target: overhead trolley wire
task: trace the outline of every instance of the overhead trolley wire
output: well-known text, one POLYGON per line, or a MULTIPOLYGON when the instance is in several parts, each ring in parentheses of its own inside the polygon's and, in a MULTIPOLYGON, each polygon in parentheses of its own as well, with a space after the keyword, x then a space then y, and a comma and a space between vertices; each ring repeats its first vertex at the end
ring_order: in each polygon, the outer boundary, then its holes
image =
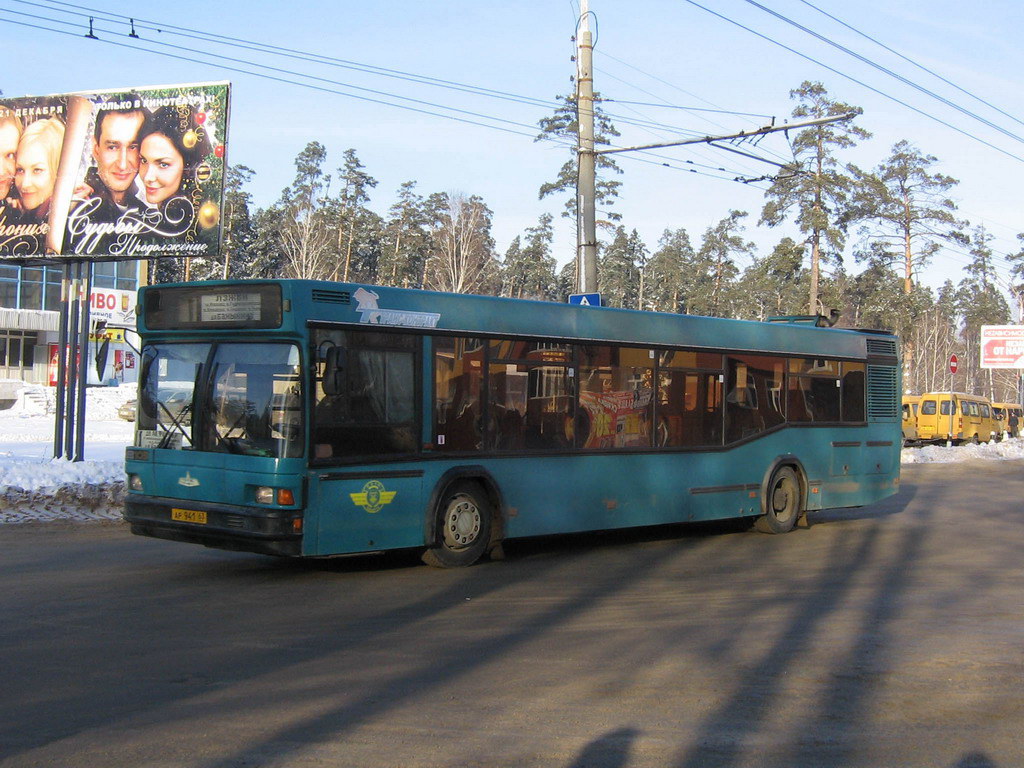
POLYGON ((906 62, 934 77, 958 91, 1019 124, 1024 125, 1024 121, 1007 112, 986 100, 960 86, 927 67, 917 62, 896 50, 820 8, 807 0, 799 0, 799 1, 847 29, 875 44, 906 62))
MULTIPOLYGON (((419 100, 407 99, 421 104, 471 115, 496 122, 502 122, 517 126, 531 128, 530 133, 433 111, 424 108, 395 103, 276 75, 256 72, 227 64, 205 61, 197 62, 191 57, 100 38, 99 42, 144 53, 154 54, 182 61, 212 65, 228 71, 254 76, 283 83, 397 108, 418 113, 497 130, 534 139, 533 126, 419 100)), ((0 19, 8 23, 78 38, 78 33, 7 19, 0 19)), ((200 55, 248 64, 252 63, 178 46, 158 43, 166 46, 200 55)), ((257 64, 251 64, 260 68, 268 69, 296 77, 305 77, 329 83, 326 79, 257 64)), ((383 95, 393 95, 369 89, 360 89, 383 95)), ((102 30, 104 34, 119 34, 108 30, 102 30)), ((565 144, 557 139, 549 139, 555 143, 565 144)), ((51 19, 45 20, 60 23, 70 23, 51 19)), ((339 84, 343 87, 357 88, 346 84, 339 84)))
MULTIPOLYGON (((99 37, 98 41, 114 46, 188 62, 216 66, 228 71, 239 73, 386 106, 390 106, 422 114, 536 139, 535 126, 425 101, 356 86, 302 73, 159 41, 150 41, 167 48, 234 63, 226 64, 216 61, 201 61, 169 51, 155 50, 140 46, 99 37), (423 106, 399 104, 330 87, 328 85, 355 89, 412 102, 423 106), (423 108, 427 106, 518 127, 531 129, 529 133, 512 128, 481 122, 423 108), (233 64, 247 65, 277 73, 256 72, 233 64), (306 78, 328 84, 320 85, 291 78, 306 78)), ((722 180, 742 181, 743 173, 733 177, 723 177, 690 168, 677 167, 667 163, 639 158, 630 158, 637 161, 686 172, 695 173, 722 180)), ((79 37, 78 31, 69 31, 16 20, 0 18, 7 23, 74 37, 79 37)), ((5 12, 62 25, 72 25, 72 22, 13 11, 5 12)), ((557 137, 541 136, 542 139, 564 147, 573 147, 573 143, 557 137)), ((129 34, 98 28, 94 30, 103 34, 128 38, 129 34)), ((728 173, 725 169, 712 168, 728 173)))
POLYGON ((681 0, 687 3, 748 32, 770 43, 817 65, 878 95, 984 145, 1004 155, 1020 162, 1024 162, 1024 158, 979 137, 940 118, 911 105, 900 99, 876 88, 813 57, 803 53, 745 25, 711 9, 693 0, 681 0))
POLYGON ((844 46, 766 6, 756 0, 744 0, 749 4, 792 26, 822 42, 895 79, 910 87, 971 118, 1016 141, 1024 143, 1024 139, 981 116, 918 84, 888 68, 844 46))
MULTIPOLYGON (((13 0, 18 3, 85 19, 104 16, 112 23, 132 23, 135 29, 183 37, 189 39, 274 55, 310 63, 350 70, 453 91, 482 96, 553 110, 562 106, 559 102, 475 85, 348 60, 276 45, 213 33, 106 11, 82 5, 54 0, 43 3, 30 0, 13 0), (77 10, 64 10, 53 5, 77 10)), ((686 129, 653 121, 640 121, 621 115, 607 115, 623 124, 648 125, 686 134, 686 129)), ((154 43, 174 47, 154 39, 154 43)), ((206 52, 209 57, 221 54, 206 52)), ((53 19, 47 19, 59 23, 69 23, 53 19)), ((333 83, 337 81, 326 78, 327 82, 333 83)), ((108 30, 106 34, 119 34, 108 30)), ((359 88, 346 83, 346 87, 359 88)), ((311 74, 301 76, 315 78, 311 74)), ((259 64, 253 66, 270 66, 259 64)))

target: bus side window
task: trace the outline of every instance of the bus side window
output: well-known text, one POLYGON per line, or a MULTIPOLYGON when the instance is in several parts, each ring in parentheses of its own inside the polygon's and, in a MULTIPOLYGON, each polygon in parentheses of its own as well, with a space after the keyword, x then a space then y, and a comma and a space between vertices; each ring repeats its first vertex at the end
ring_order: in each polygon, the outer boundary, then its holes
POLYGON ((717 374, 678 370, 662 368, 659 375, 658 390, 658 427, 656 436, 657 444, 663 447, 688 447, 721 445, 722 397, 722 385, 717 374))
POLYGON ((325 391, 322 381, 318 381, 313 412, 313 431, 312 440, 314 457, 322 459, 364 455, 412 453, 418 448, 415 348, 419 338, 409 335, 347 331, 343 332, 318 330, 314 339, 318 350, 322 350, 324 367, 329 343, 347 347, 345 366, 338 382, 332 382, 325 391))
POLYGON ((772 395, 781 388, 783 378, 783 360, 776 358, 755 356, 727 357, 727 384, 725 442, 729 443, 744 439, 782 424, 785 420, 778 398, 772 395))
POLYGON ((652 441, 654 352, 641 348, 583 345, 580 349, 579 384, 579 404, 577 412, 576 429, 577 447, 587 449, 634 447, 651 447, 652 441))
POLYGON ((454 451, 480 450, 483 442, 482 394, 484 347, 480 339, 468 338, 435 337, 433 344, 434 356, 434 443, 437 450, 454 451))
POLYGON ((866 420, 866 366, 862 363, 843 362, 842 370, 841 421, 849 423, 858 423, 866 420))
POLYGON ((921 415, 929 416, 936 414, 936 402, 932 400, 926 400, 921 403, 921 409, 920 411, 921 415))

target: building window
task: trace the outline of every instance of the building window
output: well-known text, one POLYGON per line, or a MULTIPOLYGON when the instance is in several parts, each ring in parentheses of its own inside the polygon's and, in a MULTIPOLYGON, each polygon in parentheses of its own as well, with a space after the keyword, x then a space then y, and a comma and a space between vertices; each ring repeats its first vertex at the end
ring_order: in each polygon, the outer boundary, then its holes
POLYGON ((0 330, 0 376, 19 374, 25 369, 31 369, 33 364, 33 349, 37 342, 37 334, 31 332, 9 331, 0 330))

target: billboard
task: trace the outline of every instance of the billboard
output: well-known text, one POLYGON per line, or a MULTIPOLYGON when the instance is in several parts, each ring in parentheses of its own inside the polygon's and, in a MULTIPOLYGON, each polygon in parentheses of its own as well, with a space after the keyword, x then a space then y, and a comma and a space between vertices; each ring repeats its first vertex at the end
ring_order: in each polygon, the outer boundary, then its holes
POLYGON ((981 329, 980 341, 981 351, 981 367, 996 369, 1024 369, 1024 326, 1020 325, 1002 326, 983 325, 981 329))
POLYGON ((229 83, 206 83, 4 99, 0 99, 0 262, 45 263, 78 260, 114 260, 191 256, 217 257, 220 247, 222 202, 229 105, 229 83))

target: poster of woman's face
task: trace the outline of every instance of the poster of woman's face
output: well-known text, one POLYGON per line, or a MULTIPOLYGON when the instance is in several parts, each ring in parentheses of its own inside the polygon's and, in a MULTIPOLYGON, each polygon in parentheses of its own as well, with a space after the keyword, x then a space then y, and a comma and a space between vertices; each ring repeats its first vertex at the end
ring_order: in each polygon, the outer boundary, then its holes
POLYGON ((0 100, 0 259, 23 263, 70 257, 103 260, 202 256, 216 258, 220 244, 220 215, 225 164, 229 85, 221 83, 138 89, 130 92, 100 92, 0 100))

